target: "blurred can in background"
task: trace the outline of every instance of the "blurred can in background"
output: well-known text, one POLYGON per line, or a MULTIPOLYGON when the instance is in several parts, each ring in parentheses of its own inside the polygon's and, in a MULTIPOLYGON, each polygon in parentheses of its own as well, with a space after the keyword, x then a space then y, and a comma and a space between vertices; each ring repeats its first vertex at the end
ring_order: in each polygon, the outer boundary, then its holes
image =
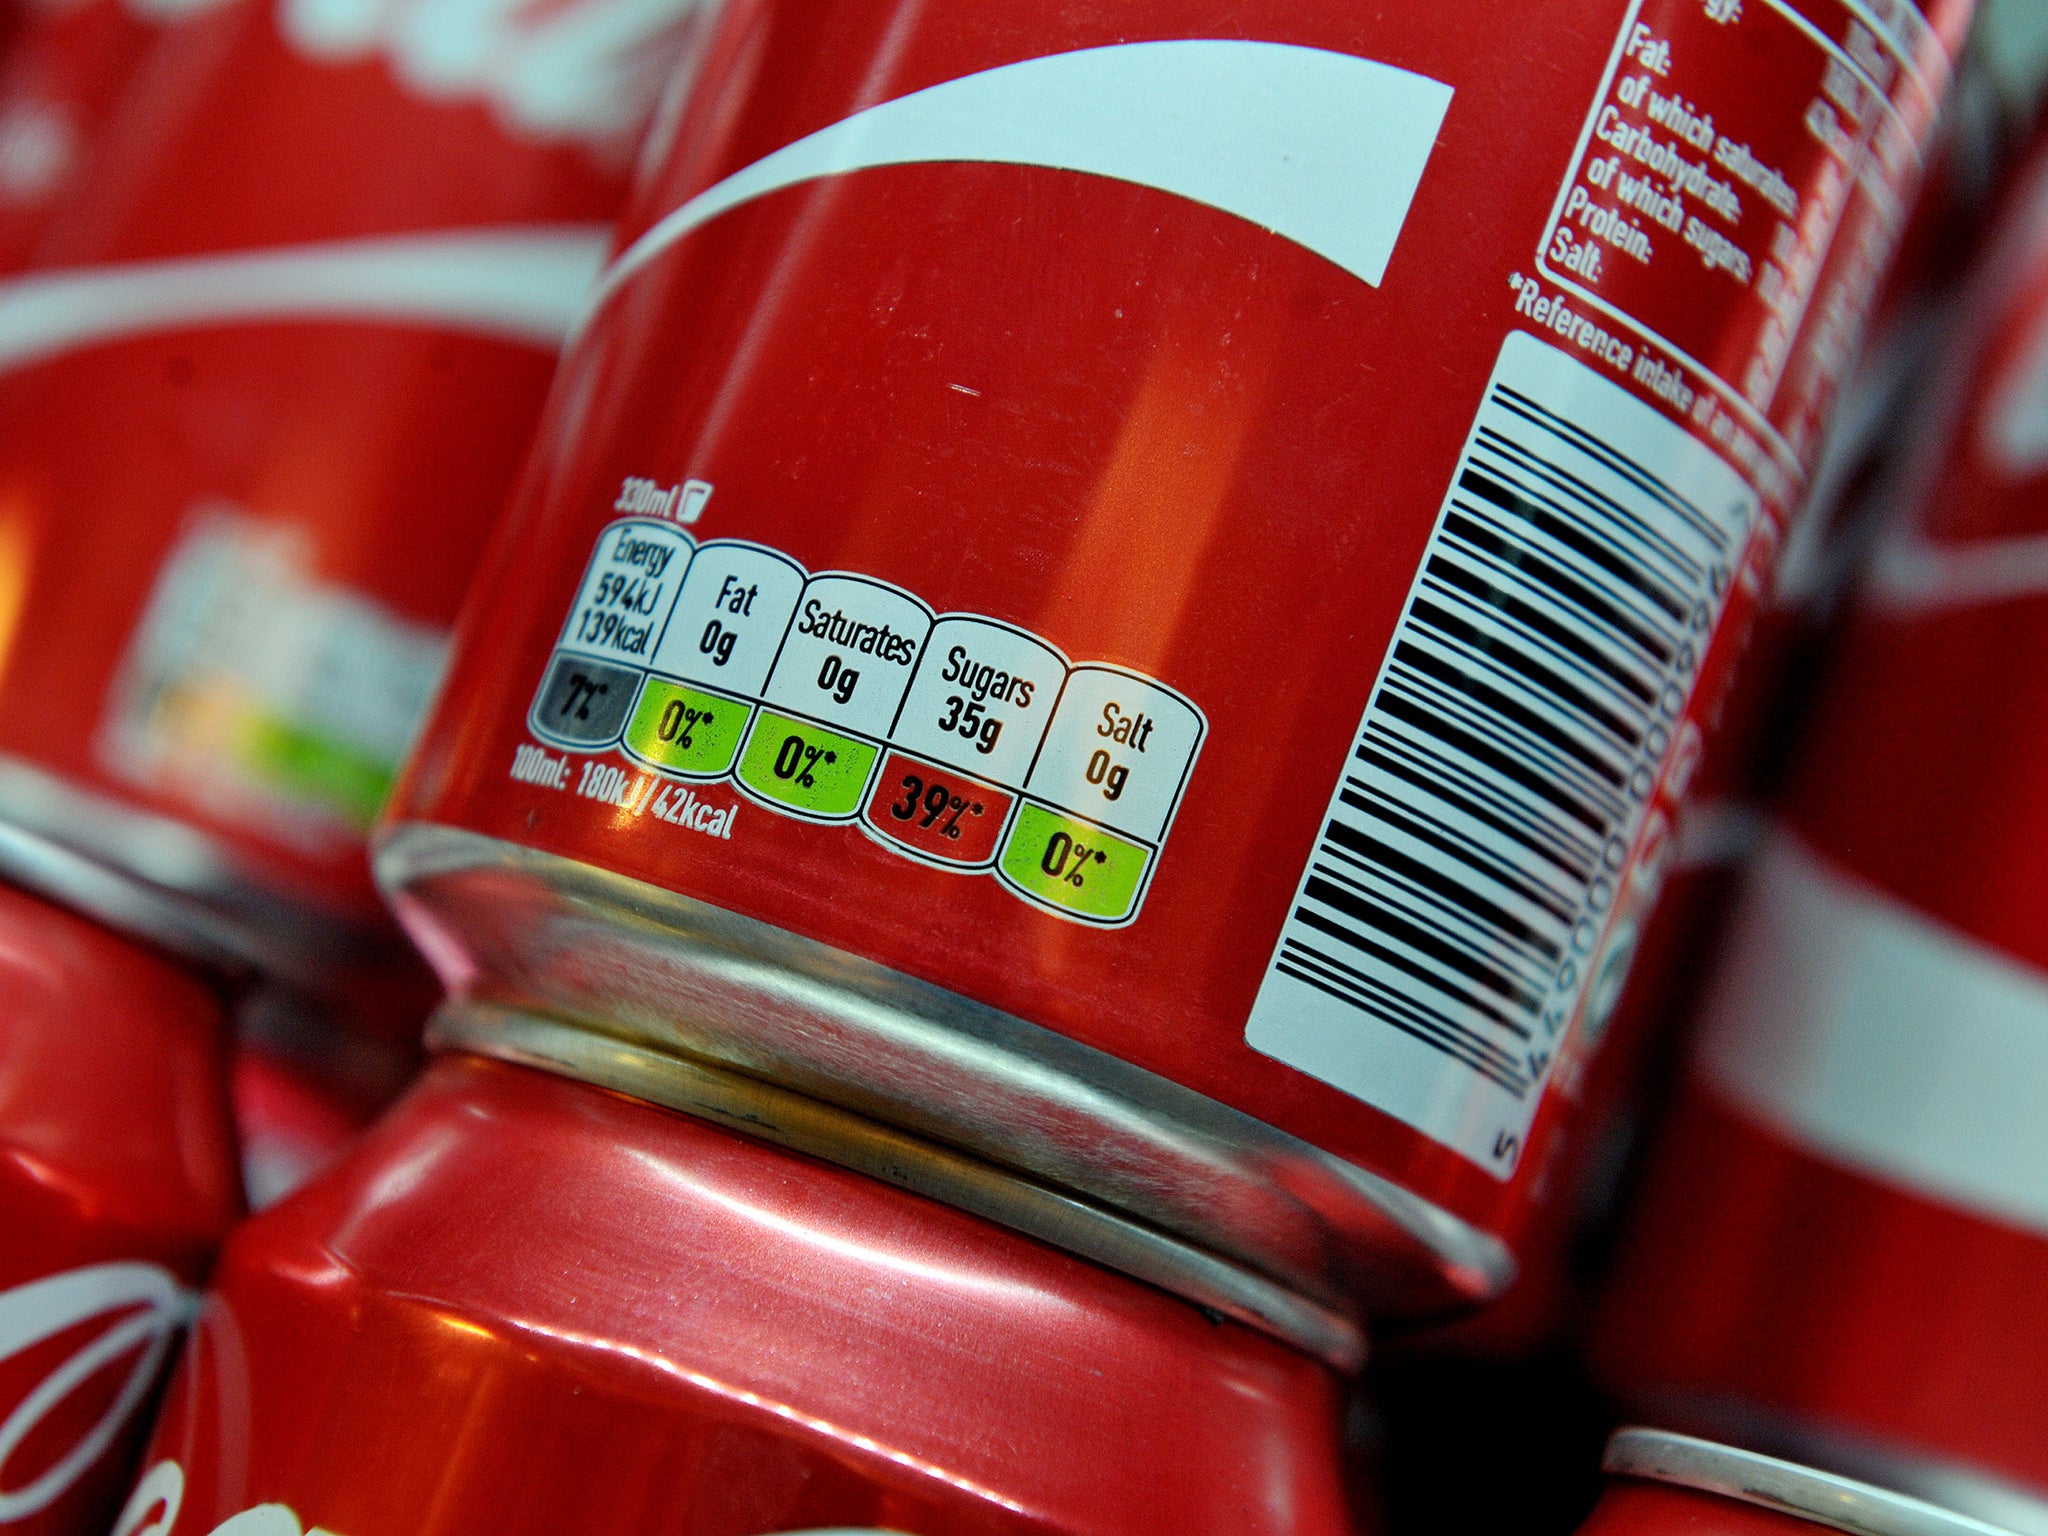
POLYGON ((90 183, 102 132, 117 110, 125 87, 167 25, 184 16, 212 8, 222 0, 32 0, 20 6, 0 55, 0 272, 13 273, 34 264, 36 245, 51 211, 68 192, 90 183))
POLYGON ((120 1503, 160 1371, 193 1309, 216 1246, 242 1209, 224 1067, 227 1038, 220 998, 172 963, 30 897, 0 886, 0 1531, 9 1536, 101 1536, 120 1503))
POLYGON ((1602 1371, 1636 1402, 1877 1478, 2030 1531, 2048 1530, 2048 1415, 2037 1385, 2048 1356, 2048 1054, 2048 942, 2039 851, 2048 832, 2048 761, 2038 660, 2048 645, 2048 408, 2048 160, 2038 155, 2018 183, 1944 369, 1925 390, 1900 518, 1878 544, 1777 828, 1759 862, 1706 1008, 1694 1057, 1644 1187, 1601 1325, 1602 1371))
POLYGON ((417 1023, 426 998, 370 888, 362 841, 438 676, 451 617, 532 430, 562 338, 587 296, 646 118, 695 31, 695 0, 584 0, 562 5, 235 0, 190 11, 152 43, 97 131, 88 175, 68 186, 35 234, 36 269, 0 293, 0 849, 8 877, 190 953, 417 1023))
POLYGON ((290 999, 278 999, 259 991, 240 999, 229 1069, 229 1096, 233 1108, 245 1192, 251 1209, 264 1209, 333 1163, 405 1084, 393 1077, 391 1061, 369 1041, 308 1021, 290 999))
POLYGON ((24 6, 0 53, 0 271, 12 273, 31 263, 35 241, 50 210, 66 189, 88 178, 100 129, 169 13, 129 0, 43 0, 24 6))
POLYGON ((1198 1298, 1341 1362, 1358 1356, 1358 1309, 1415 1316, 1496 1294, 1556 1152, 1576 1067, 1599 1037, 1671 847, 1671 815, 1899 233, 1969 7, 1811 3, 1461 5, 1385 14, 1267 3, 915 8, 751 0, 725 11, 696 94, 658 149, 465 620, 451 675, 381 840, 380 877, 458 1000, 436 1026, 444 1044, 517 1053, 489 1005, 536 1011, 843 1103, 1129 1216, 1241 1277, 1198 1298))
MULTIPOLYGON (((342 1165, 231 1237, 164 1407, 120 1536, 199 1536, 223 1528, 365 1536, 510 1536, 574 1530, 592 1536, 878 1528, 927 1536, 1185 1532, 1342 1536, 1351 1525, 1337 1452, 1338 1381, 1317 1364, 1267 1337, 977 1217, 684 1115, 508 1063, 444 1055, 342 1165)), ((899 1137, 837 1114, 833 1126, 883 1164, 906 1156, 899 1137)), ((617 1047, 614 1066, 673 1081, 674 1064, 617 1047)), ((757 1121, 780 1118, 775 1091, 756 1096, 757 1121)))

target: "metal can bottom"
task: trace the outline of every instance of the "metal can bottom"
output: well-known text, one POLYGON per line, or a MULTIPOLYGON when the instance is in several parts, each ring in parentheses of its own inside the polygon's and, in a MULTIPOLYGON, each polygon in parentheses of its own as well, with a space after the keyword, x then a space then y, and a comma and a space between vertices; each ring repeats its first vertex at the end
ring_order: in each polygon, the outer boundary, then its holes
POLYGON ((436 1023, 437 1040, 525 1061, 543 1033, 564 1072, 618 1071, 731 1086, 735 1075, 806 1108, 788 1117, 805 1150, 842 1161, 853 1155, 826 1106, 902 1132, 903 1157, 947 1186, 911 1185, 1087 1255, 1255 1325, 1346 1369, 1363 1359, 1365 1316, 1425 1314, 1496 1296, 1513 1276, 1513 1260, 1501 1242, 1394 1184, 1173 1082, 1066 1037, 816 942, 610 872, 455 828, 404 823, 384 831, 375 859, 378 876, 405 925, 457 999, 436 1023), (577 1035, 634 1049, 608 1058, 602 1045, 569 1045, 577 1035))
POLYGON ((16 758, 0 756, 0 879, 229 979, 259 977, 294 997, 303 1012, 361 1023, 392 1042, 403 1041, 430 1007, 432 986, 395 932, 364 914, 334 910, 282 889, 197 828, 80 787, 16 758))

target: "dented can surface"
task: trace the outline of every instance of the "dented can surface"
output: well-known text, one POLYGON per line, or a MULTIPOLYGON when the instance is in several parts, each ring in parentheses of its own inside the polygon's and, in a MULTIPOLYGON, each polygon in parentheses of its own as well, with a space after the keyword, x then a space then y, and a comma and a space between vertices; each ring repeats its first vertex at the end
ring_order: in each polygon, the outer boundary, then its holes
MULTIPOLYGON (((1785 2, 1448 6, 1383 14, 1275 3, 883 7, 755 0, 725 12, 690 104, 661 140, 465 620, 449 680, 381 836, 380 878, 456 993, 529 1005, 843 1102, 1122 1212, 1310 1297, 1334 1319, 1311 1347, 1356 1358, 1355 1303, 1428 1312, 1499 1289, 1566 1110, 1548 1084, 1596 1039, 1669 848, 1669 820, 1745 612, 1791 511, 1914 181, 1968 7, 1785 2)), ((490 1032, 459 1011, 442 1038, 488 1051, 490 1032)))
POLYGON ((0 294, 0 810, 8 875, 192 951, 220 952, 305 982, 360 965, 386 934, 361 842, 435 683, 455 607, 532 429, 562 334, 583 301, 651 101, 691 34, 692 4, 368 5, 229 0, 167 20, 94 138, 90 175, 65 190, 37 229, 34 270, 0 294))
POLYGON ((871 1527, 926 1536, 1037 1532, 1339 1533, 1351 1530, 1338 1464, 1339 1381, 1322 1367, 1262 1335, 970 1215, 641 1101, 505 1063, 444 1055, 344 1163, 231 1238, 157 1425, 141 1481, 116 1531, 177 1536, 228 1528, 341 1536, 493 1536, 573 1530, 603 1536, 871 1527))
POLYGON ((1602 1352, 1609 1379, 1636 1398, 1917 1487, 2030 1531, 2048 1530, 2048 1414, 2037 1388, 2048 1339, 2048 1163, 2048 929, 2042 868, 2048 776, 2038 661, 2048 636, 2039 541, 2048 524, 2048 160, 2036 154, 1977 276, 1957 344, 1923 402, 1921 454, 1904 511, 1877 549, 1774 836, 1758 863, 1726 960, 1706 999, 1700 1039, 1609 1297, 1602 1352))
POLYGON ((234 1136, 225 1089, 226 1033, 220 1000, 208 988, 164 960, 68 914, 0 885, 0 1531, 9 1536, 100 1536, 117 1509, 146 1428, 146 1411, 217 1246, 242 1209, 234 1136))

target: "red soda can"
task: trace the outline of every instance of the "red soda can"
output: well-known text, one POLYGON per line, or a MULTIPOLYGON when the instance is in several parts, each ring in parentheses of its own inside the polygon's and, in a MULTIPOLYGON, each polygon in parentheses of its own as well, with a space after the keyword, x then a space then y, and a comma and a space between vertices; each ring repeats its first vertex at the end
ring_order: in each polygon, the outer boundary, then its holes
POLYGON ((1845 1531, 1860 1536, 2013 1536, 2006 1530, 1923 1501, 1793 1463, 1683 1435, 1642 1428, 1626 1428, 1611 1438, 1603 1465, 1614 1479, 1579 1536, 1809 1536, 1820 1530, 1845 1531))
MULTIPOLYGON (((504 1062, 443 1055, 344 1163, 230 1237, 156 1427, 120 1536, 327 1532, 337 1536, 495 1536, 572 1530, 592 1536, 874 1528, 910 1533, 1340 1533, 1350 1530, 1338 1451, 1339 1380, 1311 1360, 1258 1333, 950 1206, 649 1104, 504 1062)), ((773 1135, 795 1115, 846 1139, 851 1160, 902 1160, 905 1138, 761 1086, 740 1119, 773 1135)), ((592 1040, 617 1074, 674 1090, 689 1074, 672 1060, 592 1040)), ((954 1160, 963 1180, 1002 1177, 954 1160)))
POLYGON ((1688 1073, 1643 1189, 1600 1329, 1603 1372, 1635 1401, 2031 1531, 2048 1530, 2048 1415, 2037 1386, 2048 1352, 2048 1151, 2039 1099, 2048 1082, 2048 905, 2038 852, 2048 834, 2048 752, 2035 659, 2048 643, 2040 548, 2048 522, 2048 252, 2048 158, 2036 155, 1978 275, 1956 348, 1925 395, 1916 463, 1897 491, 1905 504, 1876 550, 1772 839, 1760 859, 1704 1010, 1688 1073))
MULTIPOLYGON (((1096 8, 748 0, 723 12, 693 98, 656 147, 516 500, 469 605, 449 677, 381 837, 380 877, 451 990, 724 1063, 885 1119, 1116 1211, 1236 1267, 1237 1293, 1200 1299, 1355 1360, 1358 1298, 1384 1314, 1438 1311, 1501 1288, 1567 1114, 1548 1082, 1597 1038, 1668 850, 1671 807, 1698 753, 1701 712, 1800 488, 1913 185, 1969 6, 1825 1, 1394 8, 1128 0, 1096 8), (1261 1311, 1274 1287, 1302 1303, 1285 1325, 1261 1311)), ((490 1052, 499 1017, 456 1004, 438 1038, 490 1052)))
POLYGON ((562 336, 586 298, 647 112, 693 30, 694 0, 581 0, 568 4, 238 0, 197 9, 163 30, 96 134, 90 174, 51 210, 36 235, 37 268, 0 293, 0 586, 6 650, 0 676, 0 867, 11 878, 208 958, 226 957, 309 988, 366 990, 397 947, 369 880, 362 839, 435 683, 457 601, 530 436, 562 336))
POLYGON ((179 1330, 188 1319, 217 1244, 241 1211, 234 1138, 224 1087, 225 1028, 216 994, 174 965, 98 927, 0 886, 0 1531, 9 1536, 100 1536, 117 1509, 147 1422, 142 1414, 179 1330))

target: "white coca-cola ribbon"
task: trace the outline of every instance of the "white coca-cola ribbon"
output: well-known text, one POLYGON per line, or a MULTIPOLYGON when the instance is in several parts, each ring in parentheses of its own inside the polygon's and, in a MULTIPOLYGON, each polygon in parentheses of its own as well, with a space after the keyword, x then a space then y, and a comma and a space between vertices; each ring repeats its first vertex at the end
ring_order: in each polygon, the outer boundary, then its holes
POLYGON ((2048 974, 1918 910, 1786 831, 1767 845, 1731 932, 1727 963, 1706 998, 1698 1049, 1699 1069, 1719 1094, 1815 1155, 2019 1230, 2048 1238, 2048 1115, 2043 1114, 2041 1085, 2048 1080, 2048 974))
POLYGON ((458 231, 354 240, 199 257, 78 268, 31 275, 0 286, 0 371, 19 368, 56 354, 127 336, 201 325, 288 319, 339 319, 414 324, 486 335, 553 351, 584 312, 608 239, 601 225, 570 225, 458 231))
POLYGON ((9 1359, 96 1317, 120 1315, 64 1361, 0 1419, 0 1526, 37 1515, 66 1493, 104 1453, 150 1390, 178 1331, 191 1317, 197 1298, 164 1269, 148 1263, 122 1262, 80 1268, 0 1291, 0 1359, 9 1359), (56 1462, 22 1487, 9 1487, 6 1472, 9 1461, 50 1412, 96 1374, 132 1354, 133 1360, 117 1394, 91 1428, 56 1462))
POLYGON ((983 162, 1065 169, 1159 189, 1231 213, 1317 253, 1372 285, 1380 283, 1452 97, 1451 87, 1413 72, 1339 52, 1263 41, 1195 39, 1109 45, 1021 61, 947 81, 869 108, 779 149, 701 192, 646 231, 607 271, 600 299, 694 229, 734 207, 789 186, 866 168, 918 163, 983 162))
POLYGON ((1906 528, 1883 540, 1875 551, 1864 580, 1863 599, 1874 610, 1903 613, 1987 604, 2048 592, 2048 534, 1947 543, 1930 540, 1916 528, 1906 528))

